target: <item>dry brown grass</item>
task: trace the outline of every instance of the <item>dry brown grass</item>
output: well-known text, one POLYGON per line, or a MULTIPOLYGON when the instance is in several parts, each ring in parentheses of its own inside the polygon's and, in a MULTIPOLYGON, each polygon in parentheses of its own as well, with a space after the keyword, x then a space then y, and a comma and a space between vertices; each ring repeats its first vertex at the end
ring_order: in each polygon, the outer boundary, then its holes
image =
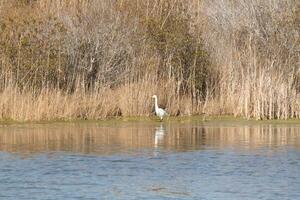
POLYGON ((0 94, 0 119, 5 120, 31 121, 52 120, 92 119, 102 119, 115 116, 129 117, 130 116, 148 116, 153 115, 153 107, 152 94, 159 94, 159 103, 166 106, 166 110, 172 115, 188 115, 200 113, 200 107, 193 106, 190 96, 180 97, 176 95, 176 88, 171 89, 175 82, 159 82, 148 80, 142 82, 126 84, 115 89, 105 88, 100 88, 97 90, 87 91, 79 87, 72 93, 68 93, 61 90, 51 89, 43 89, 37 92, 30 90, 25 90, 21 91, 16 87, 6 87, 0 94))

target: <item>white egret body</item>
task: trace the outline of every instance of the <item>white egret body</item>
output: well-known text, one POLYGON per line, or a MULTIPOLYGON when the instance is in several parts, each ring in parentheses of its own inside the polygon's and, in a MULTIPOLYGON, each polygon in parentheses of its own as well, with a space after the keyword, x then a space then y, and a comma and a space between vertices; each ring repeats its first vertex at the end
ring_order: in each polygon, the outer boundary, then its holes
POLYGON ((163 109, 158 107, 157 101, 157 97, 158 96, 154 95, 151 97, 155 99, 155 111, 156 115, 161 119, 159 120, 163 120, 163 117, 168 115, 168 113, 163 109))

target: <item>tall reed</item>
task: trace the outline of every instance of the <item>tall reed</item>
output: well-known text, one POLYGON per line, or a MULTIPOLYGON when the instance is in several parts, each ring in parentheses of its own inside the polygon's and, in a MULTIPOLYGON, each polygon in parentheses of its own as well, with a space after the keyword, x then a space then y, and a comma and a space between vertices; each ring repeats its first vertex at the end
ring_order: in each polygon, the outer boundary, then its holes
POLYGON ((299 16, 300 4, 295 0, 273 1, 246 0, 244 1, 212 1, 206 2, 204 10, 208 20, 205 28, 210 34, 204 35, 207 45, 211 47, 215 65, 218 67, 220 77, 218 91, 216 97, 220 105, 222 105, 224 112, 229 112, 233 114, 248 117, 254 117, 260 119, 288 118, 293 117, 299 118, 299 108, 300 103, 299 94, 300 63, 299 16))

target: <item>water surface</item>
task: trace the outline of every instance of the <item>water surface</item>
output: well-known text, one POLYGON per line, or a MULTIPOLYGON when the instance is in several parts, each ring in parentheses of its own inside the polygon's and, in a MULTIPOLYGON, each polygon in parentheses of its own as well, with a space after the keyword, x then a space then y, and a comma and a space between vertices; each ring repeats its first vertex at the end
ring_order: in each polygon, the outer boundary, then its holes
POLYGON ((300 199, 300 126, 296 124, 265 124, 229 122, 195 122, 119 122, 107 124, 87 123, 60 124, 0 125, 0 199, 210 199, 300 199))

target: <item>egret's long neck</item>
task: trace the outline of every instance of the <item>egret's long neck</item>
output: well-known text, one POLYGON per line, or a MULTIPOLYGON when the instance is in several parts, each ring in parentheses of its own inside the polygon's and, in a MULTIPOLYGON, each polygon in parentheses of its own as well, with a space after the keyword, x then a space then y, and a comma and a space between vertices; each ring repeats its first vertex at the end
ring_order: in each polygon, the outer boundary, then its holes
POLYGON ((155 109, 157 112, 158 109, 157 98, 155 98, 155 109))

